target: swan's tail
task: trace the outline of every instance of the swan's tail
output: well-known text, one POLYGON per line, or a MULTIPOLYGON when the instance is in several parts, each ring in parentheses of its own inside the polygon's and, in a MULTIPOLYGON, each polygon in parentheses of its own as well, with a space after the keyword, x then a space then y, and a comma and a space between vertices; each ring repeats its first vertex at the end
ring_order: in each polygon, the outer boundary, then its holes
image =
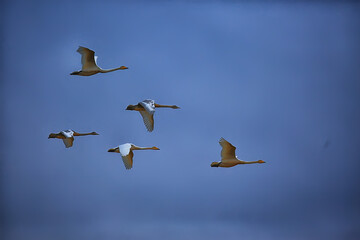
POLYGON ((220 163, 221 162, 212 162, 211 165, 211 167, 219 167, 220 163))
POLYGON ((48 138, 56 138, 57 136, 58 135, 54 133, 50 133, 52 134, 49 134, 48 138))
POLYGON ((133 105, 128 105, 126 109, 127 110, 135 110, 135 106, 133 105))

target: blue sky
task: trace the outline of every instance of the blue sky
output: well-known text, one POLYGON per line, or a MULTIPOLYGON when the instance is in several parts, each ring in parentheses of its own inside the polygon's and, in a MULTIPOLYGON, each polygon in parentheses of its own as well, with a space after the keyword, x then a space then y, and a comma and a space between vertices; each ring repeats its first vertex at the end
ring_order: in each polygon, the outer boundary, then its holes
POLYGON ((58 4, 39 1, 9 1, 3 5, 3 38, 2 107, 4 130, 2 137, 2 183, 3 239, 208 239, 358 239, 360 235, 359 144, 360 30, 359 4, 348 2, 344 4, 296 2, 292 3, 259 1, 254 3, 230 1, 123 2, 67 1, 58 4), (95 75, 90 77, 70 76, 71 72, 80 69, 80 55, 75 51, 79 45, 94 49, 100 67, 109 68, 125 65, 129 70, 95 75), (223 137, 237 147, 237 156, 244 160, 265 160, 267 164, 238 166, 230 169, 211 168, 209 163, 220 160, 219 137, 223 137), (155 128, 153 133, 147 133, 139 113, 125 110, 126 106, 148 98, 162 104, 179 105, 181 110, 158 109, 155 115, 155 128), (108 153, 107 149, 127 142, 142 146, 157 146, 162 150, 135 152, 133 169, 126 172, 119 154, 108 153), (77 138, 73 148, 65 149, 61 141, 47 138, 48 134, 70 128, 82 133, 96 131, 101 135, 77 138))

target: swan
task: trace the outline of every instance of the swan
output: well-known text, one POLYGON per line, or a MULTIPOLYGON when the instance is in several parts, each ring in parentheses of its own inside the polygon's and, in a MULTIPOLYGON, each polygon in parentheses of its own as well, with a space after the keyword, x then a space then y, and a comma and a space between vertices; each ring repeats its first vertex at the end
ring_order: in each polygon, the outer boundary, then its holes
POLYGON ((235 153, 236 147, 235 147, 230 143, 223 138, 220 138, 219 143, 222 147, 221 156, 221 161, 219 162, 213 162, 211 163, 211 167, 231 167, 235 166, 239 164, 243 164, 262 163, 266 163, 262 160, 254 161, 243 161, 237 158, 237 156, 235 156, 235 153))
POLYGON ((51 138, 55 138, 62 139, 64 143, 66 148, 72 147, 73 146, 74 136, 78 136, 95 135, 99 135, 99 134, 95 132, 87 133, 78 133, 70 129, 69 130, 65 130, 58 133, 50 133, 48 139, 51 138))
POLYGON ((122 66, 117 68, 105 70, 98 67, 96 63, 97 57, 98 56, 94 56, 95 52, 87 48, 80 46, 77 50, 82 56, 81 61, 82 65, 82 69, 79 71, 75 71, 70 74, 71 75, 90 76, 99 73, 105 73, 114 71, 119 70, 123 70, 128 69, 128 67, 122 66))
POLYGON ((152 132, 154 128, 154 120, 153 116, 155 112, 155 108, 170 108, 177 109, 181 108, 175 105, 164 105, 156 104, 154 100, 148 99, 141 102, 140 102, 136 105, 128 105, 126 109, 126 110, 130 110, 139 111, 143 119, 143 121, 146 127, 149 132, 152 132))
POLYGON ((132 168, 133 162, 133 150, 160 150, 159 148, 155 147, 140 147, 135 145, 131 143, 126 143, 124 144, 117 146, 119 147, 109 149, 108 152, 115 152, 120 153, 124 164, 126 169, 128 170, 132 168))

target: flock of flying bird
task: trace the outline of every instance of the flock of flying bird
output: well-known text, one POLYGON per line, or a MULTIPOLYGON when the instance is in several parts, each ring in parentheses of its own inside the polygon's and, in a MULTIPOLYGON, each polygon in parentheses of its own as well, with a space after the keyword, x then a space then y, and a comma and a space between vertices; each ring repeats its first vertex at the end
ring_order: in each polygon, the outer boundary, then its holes
MULTIPOLYGON (((129 68, 122 66, 117 68, 105 70, 97 66, 95 52, 87 48, 80 46, 77 50, 81 55, 82 70, 72 72, 71 75, 90 76, 99 73, 106 73, 118 70, 124 70, 129 68)), ((147 99, 135 105, 128 105, 126 110, 138 111, 141 115, 145 126, 149 132, 152 132, 154 128, 154 114, 156 108, 166 108, 179 109, 179 107, 175 105, 164 105, 156 104, 154 100, 147 99)), ((262 160, 254 161, 245 161, 238 159, 235 153, 236 148, 230 143, 223 138, 220 138, 219 143, 222 147, 221 156, 221 162, 212 162, 210 167, 232 167, 241 164, 266 163, 262 160)), ((133 150, 161 150, 156 147, 140 147, 130 143, 126 143, 114 148, 109 149, 108 152, 115 152, 120 153, 126 169, 131 169, 133 164, 133 150)), ((58 133, 51 133, 48 138, 55 138, 62 139, 66 148, 73 147, 74 136, 96 135, 100 135, 96 132, 86 133, 78 133, 70 129, 69 130, 65 130, 58 133)))

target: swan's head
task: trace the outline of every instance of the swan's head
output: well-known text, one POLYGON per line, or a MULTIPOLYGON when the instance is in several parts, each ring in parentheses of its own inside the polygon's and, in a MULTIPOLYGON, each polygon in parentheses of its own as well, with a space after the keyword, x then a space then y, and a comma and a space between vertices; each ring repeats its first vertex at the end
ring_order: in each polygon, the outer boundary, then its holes
POLYGON ((107 151, 109 152, 119 152, 119 147, 115 147, 117 148, 112 148, 107 151))
POLYGON ((125 66, 121 66, 119 69, 124 70, 129 68, 125 66))
POLYGON ((181 107, 179 107, 175 105, 174 104, 171 108, 175 109, 179 109, 181 107))
POLYGON ((153 150, 160 150, 160 149, 154 146, 155 147, 150 148, 153 150))
POLYGON ((219 167, 220 163, 218 162, 212 162, 211 165, 211 167, 219 167))
POLYGON ((91 132, 91 135, 99 135, 99 134, 95 132, 91 132))
POLYGON ((265 163, 265 161, 261 160, 256 161, 259 163, 265 163))

